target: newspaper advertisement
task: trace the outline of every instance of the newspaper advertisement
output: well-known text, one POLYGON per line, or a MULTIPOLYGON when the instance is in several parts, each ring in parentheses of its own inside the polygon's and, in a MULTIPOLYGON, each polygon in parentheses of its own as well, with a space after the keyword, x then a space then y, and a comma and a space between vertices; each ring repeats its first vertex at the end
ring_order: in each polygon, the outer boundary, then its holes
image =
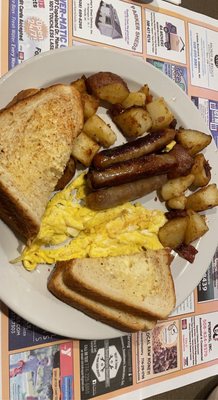
POLYGON ((82 0, 73 0, 73 36, 82 39, 86 39, 98 43, 102 43, 122 49, 132 50, 137 53, 142 53, 142 11, 141 7, 135 4, 129 4, 124 1, 106 2, 99 0, 94 1, 90 0, 80 1, 82 0))
POLYGON ((9 33, 8 42, 9 48, 8 57, 9 69, 33 56, 45 51, 68 46, 68 4, 67 0, 57 0, 53 1, 39 0, 11 0, 9 3, 9 33))
MULTIPOLYGON (((123 399, 133 398, 139 400, 218 373, 217 363, 218 355, 218 248, 207 271, 196 288, 178 308, 164 321, 159 321, 152 331, 127 334, 118 338, 101 340, 84 340, 78 341, 62 337, 34 326, 2 304, 0 308, 1 349, 0 366, 0 397, 4 400, 53 400, 123 399)), ((30 58, 39 56, 42 52, 68 46, 102 46, 112 48, 141 57, 170 78, 189 96, 199 110, 218 147, 218 30, 216 21, 197 14, 183 13, 181 8, 176 8, 164 2, 145 3, 128 0, 95 1, 90 0, 7 0, 0 2, 1 29, 0 48, 0 67, 1 75, 30 58)))

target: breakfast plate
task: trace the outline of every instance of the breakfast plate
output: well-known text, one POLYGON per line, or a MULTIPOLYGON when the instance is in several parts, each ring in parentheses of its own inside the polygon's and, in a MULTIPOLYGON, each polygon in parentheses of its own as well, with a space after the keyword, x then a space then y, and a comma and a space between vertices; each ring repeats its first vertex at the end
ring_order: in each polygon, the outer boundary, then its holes
MULTIPOLYGON (((186 94, 171 80, 141 58, 133 56, 120 52, 103 48, 81 46, 73 48, 55 50, 37 56, 14 68, 0 79, 0 108, 4 107, 18 92, 26 88, 45 87, 58 82, 68 83, 84 75, 88 76, 98 71, 109 71, 120 75, 127 83, 131 90, 136 90, 146 82, 154 95, 163 97, 169 106, 178 122, 178 125, 187 128, 199 130, 209 133, 198 111, 186 94)), ((91 318, 56 299, 47 289, 47 279, 52 266, 42 265, 32 272, 26 271, 21 264, 13 265, 9 262, 20 254, 23 244, 4 223, 0 221, 0 272, 1 276, 0 297, 5 304, 25 319, 42 328, 59 335, 81 339, 104 339, 119 336, 123 333, 91 318)), ((191 264, 178 256, 175 257, 171 267, 176 291, 176 306, 180 305, 198 284, 210 263, 217 245, 218 229, 218 209, 214 208, 206 212, 209 230, 203 237, 194 244, 198 251, 194 263, 191 264)), ((218 161, 215 143, 213 142, 205 149, 204 153, 212 168, 212 175, 211 182, 218 183, 218 161)), ((164 209, 163 205, 154 198, 154 193, 139 200, 146 208, 155 209, 164 209)), ((116 145, 125 141, 119 133, 116 145)), ((99 114, 106 118, 105 110, 100 108, 99 114)))

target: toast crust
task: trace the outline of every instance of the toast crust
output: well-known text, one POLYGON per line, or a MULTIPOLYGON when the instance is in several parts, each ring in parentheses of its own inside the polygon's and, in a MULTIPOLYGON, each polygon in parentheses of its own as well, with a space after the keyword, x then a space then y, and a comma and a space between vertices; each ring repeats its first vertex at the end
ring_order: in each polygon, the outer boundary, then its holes
POLYGON ((40 221, 34 214, 29 207, 23 200, 21 202, 19 197, 10 184, 10 178, 6 171, 2 171, 2 169, 0 166, 0 218, 15 232, 21 236, 23 240, 26 238, 30 239, 30 240, 36 236, 39 230, 40 225, 40 221))
MULTIPOLYGON (((74 273, 74 269, 78 262, 86 263, 86 259, 75 259, 68 263, 66 267, 66 271, 64 275, 64 282, 74 290, 78 291, 85 296, 90 296, 90 298, 108 305, 112 307, 116 307, 134 313, 139 316, 148 316, 158 319, 166 319, 175 306, 176 300, 174 284, 170 269, 170 264, 173 258, 167 248, 153 252, 157 254, 155 267, 157 269, 162 267, 160 258, 158 257, 157 253, 164 255, 166 266, 167 264, 167 271, 164 278, 167 285, 165 288, 164 293, 156 293, 151 296, 150 304, 145 305, 144 300, 138 302, 129 300, 132 296, 128 292, 128 301, 123 295, 121 290, 118 290, 115 294, 113 291, 112 280, 110 283, 107 292, 103 289, 100 284, 93 286, 86 280, 81 277, 81 269, 79 274, 74 273), (166 310, 161 312, 157 305, 153 306, 152 303, 159 296, 161 302, 166 302, 167 306, 166 310)), ((96 263, 104 259, 96 259, 96 263)), ((141 296, 146 298, 146 293, 141 296)), ((134 291, 137 292, 137 284, 134 291)), ((154 251, 148 250, 149 253, 154 251)), ((130 256, 122 256, 126 258, 130 256)), ((98 268, 101 268, 100 263, 98 268)), ((81 264, 79 268, 82 268, 81 264)))
POLYGON ((156 324, 156 320, 149 318, 141 318, 122 310, 112 308, 107 305, 103 304, 92 299, 87 296, 84 296, 79 292, 73 290, 64 284, 63 277, 66 267, 69 262, 58 262, 51 273, 48 280, 48 290, 60 300, 77 309, 83 312, 92 318, 107 324, 115 328, 125 332, 129 332, 146 331, 152 329, 156 324))

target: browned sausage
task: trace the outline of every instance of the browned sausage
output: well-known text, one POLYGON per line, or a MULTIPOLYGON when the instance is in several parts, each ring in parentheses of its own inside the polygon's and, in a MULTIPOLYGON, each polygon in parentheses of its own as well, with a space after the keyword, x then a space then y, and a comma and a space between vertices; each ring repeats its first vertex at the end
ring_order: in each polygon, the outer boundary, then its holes
POLYGON ((160 175, 164 174, 168 172, 177 165, 175 157, 166 153, 167 154, 156 155, 152 154, 147 156, 143 156, 139 158, 118 163, 101 171, 94 170, 90 170, 87 175, 87 183, 90 188, 98 189, 99 188, 114 186, 134 181, 138 179, 147 178, 151 176, 160 175))
POLYGON ((116 163, 143 156, 144 155, 156 152, 162 149, 175 138, 176 131, 172 129, 168 129, 158 132, 150 133, 143 137, 133 141, 113 148, 108 150, 104 150, 96 154, 93 159, 92 164, 96 169, 103 169, 116 163))
POLYGON ((117 206, 126 202, 132 201, 160 188, 167 180, 167 175, 160 175, 152 177, 138 180, 134 182, 113 187, 104 189, 100 189, 87 195, 86 200, 86 206, 94 210, 101 210, 117 206))
POLYGON ((191 169, 194 162, 194 161, 193 157, 189 155, 188 151, 181 145, 177 143, 169 153, 171 155, 175 156, 175 157, 177 161, 177 166, 168 173, 168 178, 171 179, 175 178, 189 174, 191 169))

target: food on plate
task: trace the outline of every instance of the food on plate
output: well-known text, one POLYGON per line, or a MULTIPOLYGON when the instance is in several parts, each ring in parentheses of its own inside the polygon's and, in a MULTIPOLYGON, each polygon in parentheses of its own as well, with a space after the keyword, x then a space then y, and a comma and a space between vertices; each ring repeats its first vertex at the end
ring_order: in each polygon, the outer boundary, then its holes
POLYGON ((202 211, 218 206, 218 189, 216 185, 217 184, 211 184, 207 186, 200 189, 187 197, 186 208, 187 209, 191 209, 195 211, 202 211))
POLYGON ((152 122, 151 131, 156 131, 164 129, 169 127, 170 123, 174 120, 174 117, 172 113, 169 109, 163 97, 161 97, 153 100, 146 105, 146 108, 151 118, 152 122))
POLYGON ((86 83, 86 77, 83 75, 82 77, 72 82, 71 81, 71 86, 72 86, 78 90, 81 94, 87 92, 86 83))
POLYGON ((144 108, 138 107, 133 107, 129 109, 119 112, 114 112, 114 110, 117 110, 117 106, 116 108, 110 110, 110 114, 114 122, 118 127, 126 138, 135 138, 141 136, 146 132, 150 130, 152 125, 152 121, 149 113, 144 108))
POLYGON ((188 210, 187 213, 188 217, 188 221, 187 228, 185 234, 184 243, 187 245, 191 243, 202 236, 208 231, 208 227, 205 221, 205 217, 199 214, 192 210, 188 210))
POLYGON ((188 215, 187 210, 183 210, 175 209, 173 210, 167 211, 165 214, 166 218, 169 220, 173 219, 177 217, 186 217, 188 215))
POLYGON ((137 179, 158 175, 162 175, 168 172, 172 168, 176 165, 176 159, 168 153, 164 154, 153 154, 147 155, 131 160, 129 160, 112 165, 112 166, 100 171, 92 169, 90 169, 87 175, 87 180, 89 187, 96 189, 111 186, 116 186, 125 183, 131 182, 137 179))
POLYGON ((125 81, 121 77, 116 74, 109 72, 99 72, 94 74, 87 78, 86 83, 87 88, 90 93, 95 95, 98 99, 104 100, 112 104, 121 103, 129 94, 129 90, 127 85, 125 81))
POLYGON ((89 137, 98 143, 102 146, 107 148, 114 144, 117 138, 116 134, 112 131, 111 127, 101 118, 97 115, 94 115, 89 118, 86 121, 84 125, 83 130, 89 137))
POLYGON ((58 181, 55 187, 55 191, 63 190, 66 185, 70 182, 75 174, 76 170, 76 164, 74 158, 71 156, 66 166, 62 176, 61 177, 58 181))
MULTIPOLYGON (((145 331, 153 329, 156 323, 156 319, 148 316, 139 316, 134 313, 129 312, 120 308, 111 306, 107 304, 104 304, 99 301, 92 299, 88 296, 82 294, 78 291, 74 290, 67 285, 63 278, 64 276, 66 267, 70 268, 74 261, 70 261, 66 262, 58 262, 49 277, 48 284, 48 289, 60 300, 86 313, 91 317, 99 320, 113 326, 114 327, 121 330, 130 332, 145 331)), ((99 265, 99 269, 102 270, 101 262, 95 259, 95 262, 99 265)))
POLYGON ((187 260, 188 262, 193 263, 195 259, 195 257, 198 252, 198 250, 193 246, 189 244, 189 245, 182 244, 177 248, 175 250, 178 254, 181 257, 187 260))
POLYGON ((191 169, 193 165, 194 161, 193 157, 189 155, 188 151, 181 145, 175 142, 175 145, 170 150, 170 154, 174 156, 176 156, 175 157, 177 161, 177 166, 171 170, 168 174, 168 178, 171 179, 186 175, 190 173, 191 173, 191 169))
POLYGON ((167 221, 163 211, 155 210, 148 210, 139 203, 134 204, 128 203, 103 211, 94 211, 84 206, 80 200, 85 198, 85 181, 84 177, 85 173, 82 173, 79 177, 75 179, 62 191, 55 194, 48 204, 42 220, 39 233, 29 246, 25 247, 21 255, 14 262, 22 261, 26 269, 31 270, 35 269, 37 264, 44 263, 51 264, 58 261, 64 261, 74 258, 97 257, 106 257, 120 255, 126 255, 140 252, 143 248, 156 250, 163 248, 157 236, 159 229, 167 221))
POLYGON ((171 129, 167 129, 159 132, 150 133, 143 137, 121 145, 112 148, 107 150, 103 150, 97 153, 92 160, 92 164, 95 168, 99 169, 103 169, 117 163, 135 158, 138 158, 144 155, 159 151, 172 142, 175 136, 176 131, 171 129))
POLYGON ((175 249, 184 243, 185 236, 188 223, 188 219, 187 216, 185 217, 176 217, 167 221, 165 225, 159 229, 159 231, 158 236, 160 241, 164 247, 168 247, 172 249, 175 249))
POLYGON ((90 137, 84 132, 82 131, 75 139, 73 145, 72 152, 72 156, 79 161, 86 167, 88 167, 91 163, 94 156, 98 151, 100 149, 100 145, 90 137))
POLYGON ((169 200, 174 198, 177 196, 181 196, 192 184, 194 180, 194 175, 190 174, 189 175, 183 176, 173 179, 168 180, 162 187, 160 191, 161 196, 164 201, 169 200))
POLYGON ((194 163, 191 170, 191 174, 193 174, 195 178, 192 184, 192 187, 196 189, 199 187, 206 186, 209 182, 211 178, 211 171, 210 173, 211 168, 208 161, 207 161, 202 153, 196 155, 194 159, 194 163))
POLYGON ((98 99, 94 96, 91 95, 87 93, 82 93, 81 95, 82 105, 83 103, 84 119, 86 120, 92 116, 96 113, 99 106, 99 99, 98 99))
POLYGON ((150 90, 148 85, 146 84, 144 84, 139 90, 139 92, 143 93, 144 95, 145 93, 146 99, 146 103, 152 100, 152 96, 150 94, 150 90))
POLYGON ((1 219, 24 238, 28 240, 36 236, 39 230, 41 219, 49 199, 57 183, 63 172, 70 157, 74 139, 80 132, 83 122, 83 114, 79 91, 68 85, 58 84, 39 91, 33 95, 28 97, 1 111, 0 116, 0 148, 1 152, 0 201, 0 215, 1 219))
POLYGON ((122 107, 125 109, 131 108, 135 106, 139 106, 144 107, 146 103, 146 94, 141 92, 130 92, 126 99, 121 103, 122 107))
POLYGON ((183 245, 185 246, 190 244, 204 235, 209 229, 206 223, 205 217, 190 209, 186 210, 179 210, 167 212, 166 216, 168 220, 165 225, 161 227, 158 234, 160 241, 164 247, 169 247, 175 250, 179 249, 181 255, 182 253, 181 249, 183 245))
POLYGON ((183 193, 182 195, 171 198, 166 202, 167 207, 171 209, 182 210, 184 210, 186 208, 186 204, 187 200, 185 195, 183 193))
POLYGON ((86 78, 87 77, 83 76, 82 77, 71 83, 71 85, 77 89, 80 93, 81 95, 81 99, 83 107, 84 117, 85 120, 89 118, 96 113, 100 103, 98 98, 94 96, 87 93, 86 82, 86 78))
POLYGON ((90 209, 97 210, 101 210, 106 209, 117 206, 130 201, 135 200, 148 194, 160 188, 164 183, 167 179, 167 175, 160 175, 148 178, 140 179, 135 181, 120 185, 107 188, 100 189, 87 194, 86 197, 86 204, 90 209))
POLYGON ((122 309, 142 316, 162 319, 166 319, 175 306, 175 291, 170 269, 172 258, 168 249, 162 249, 157 251, 147 250, 134 254, 124 256, 94 259, 90 258, 72 260, 65 264, 63 276, 64 283, 68 286, 84 295, 108 305, 122 308, 122 309))
POLYGON ((193 156, 194 155, 202 150, 210 144, 212 139, 211 135, 206 134, 202 132, 196 130, 186 129, 180 129, 177 133, 176 138, 177 143, 181 144, 182 146, 188 150, 189 154, 193 156))
POLYGON ((40 89, 34 88, 28 88, 23 90, 18 93, 14 97, 8 104, 5 108, 9 108, 13 105, 26 98, 32 96, 38 92, 40 91, 40 89))

